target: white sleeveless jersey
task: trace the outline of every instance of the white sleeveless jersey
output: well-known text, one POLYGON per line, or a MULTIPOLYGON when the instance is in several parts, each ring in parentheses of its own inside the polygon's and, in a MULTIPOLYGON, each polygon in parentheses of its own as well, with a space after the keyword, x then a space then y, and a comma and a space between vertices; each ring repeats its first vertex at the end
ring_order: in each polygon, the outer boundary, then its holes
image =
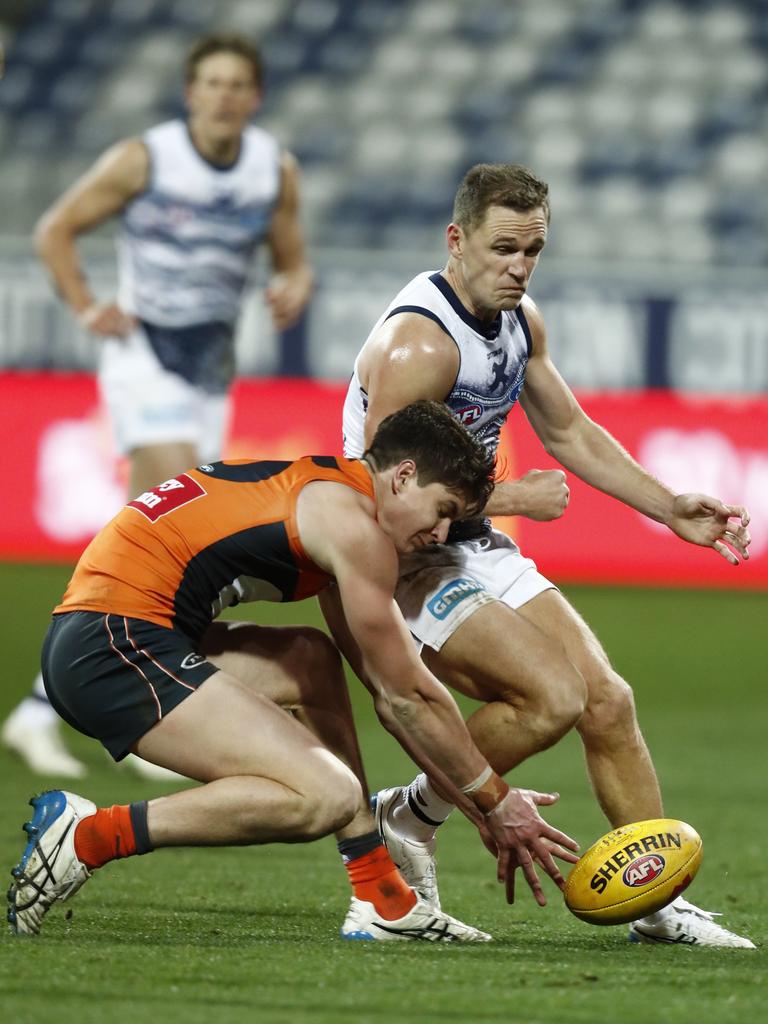
MULTIPOLYGON (((531 349, 530 331, 522 309, 500 312, 491 324, 484 324, 466 309, 444 277, 438 272, 426 272, 417 276, 402 289, 373 328, 369 339, 387 319, 399 313, 414 312, 434 321, 453 339, 459 351, 460 363, 456 381, 444 400, 455 416, 493 452, 498 448, 501 427, 522 391, 527 363, 531 349)), ((368 401, 358 376, 358 354, 346 397, 343 414, 344 452, 347 457, 359 458, 364 452, 364 424, 368 401)))
POLYGON ((280 151, 277 141, 264 130, 251 126, 244 131, 240 153, 234 164, 224 169, 211 164, 195 150, 185 121, 175 119, 152 128, 142 137, 151 159, 147 187, 125 208, 118 246, 120 283, 117 297, 121 307, 149 323, 162 327, 180 327, 213 323, 233 325, 238 316, 242 294, 257 247, 267 233, 280 188, 280 151))

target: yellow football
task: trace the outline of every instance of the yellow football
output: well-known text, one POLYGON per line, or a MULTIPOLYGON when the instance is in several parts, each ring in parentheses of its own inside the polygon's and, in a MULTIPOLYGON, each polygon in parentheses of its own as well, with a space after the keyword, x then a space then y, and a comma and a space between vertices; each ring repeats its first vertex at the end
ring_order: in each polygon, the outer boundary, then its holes
POLYGON ((702 841, 696 831, 684 822, 672 819, 654 819, 625 825, 603 836, 588 849, 574 866, 566 880, 565 901, 570 911, 582 920, 599 925, 611 925, 629 922, 659 910, 679 895, 695 877, 702 860, 702 841))

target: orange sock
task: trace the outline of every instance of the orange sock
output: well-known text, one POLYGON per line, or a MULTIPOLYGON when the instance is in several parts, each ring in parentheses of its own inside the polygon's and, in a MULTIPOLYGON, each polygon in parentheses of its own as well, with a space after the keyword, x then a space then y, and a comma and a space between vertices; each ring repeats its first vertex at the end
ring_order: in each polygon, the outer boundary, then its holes
POLYGON ((109 808, 100 808, 94 814, 84 818, 77 825, 74 837, 74 845, 76 856, 90 869, 97 868, 114 859, 131 856, 137 852, 137 845, 130 805, 115 805, 109 808))
POLYGON ((370 852, 349 861, 345 864, 356 898, 373 904, 378 915, 387 920, 396 920, 406 915, 416 903, 416 895, 403 879, 383 844, 370 852))

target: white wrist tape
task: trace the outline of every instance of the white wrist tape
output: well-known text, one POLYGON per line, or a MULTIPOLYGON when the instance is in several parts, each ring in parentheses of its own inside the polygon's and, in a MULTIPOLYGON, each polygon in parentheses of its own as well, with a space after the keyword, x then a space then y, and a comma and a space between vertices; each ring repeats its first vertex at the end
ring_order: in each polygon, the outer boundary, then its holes
POLYGON ((470 794, 483 786, 493 774, 493 769, 488 765, 479 776, 470 783, 462 787, 461 790, 464 794, 470 794))

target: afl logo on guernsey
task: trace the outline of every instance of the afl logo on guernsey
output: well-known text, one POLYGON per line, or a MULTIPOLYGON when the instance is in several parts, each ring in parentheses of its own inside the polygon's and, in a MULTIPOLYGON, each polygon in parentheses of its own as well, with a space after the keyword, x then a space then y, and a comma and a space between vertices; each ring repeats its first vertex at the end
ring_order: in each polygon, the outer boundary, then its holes
POLYGON ((624 871, 622 877, 625 884, 630 887, 641 887, 656 879, 663 872, 666 863, 664 857, 658 854, 650 854, 634 861, 624 871))
POLYGON ((473 404, 458 409, 454 411, 454 415, 462 425, 467 426, 477 421, 482 415, 482 407, 478 404, 473 404))

